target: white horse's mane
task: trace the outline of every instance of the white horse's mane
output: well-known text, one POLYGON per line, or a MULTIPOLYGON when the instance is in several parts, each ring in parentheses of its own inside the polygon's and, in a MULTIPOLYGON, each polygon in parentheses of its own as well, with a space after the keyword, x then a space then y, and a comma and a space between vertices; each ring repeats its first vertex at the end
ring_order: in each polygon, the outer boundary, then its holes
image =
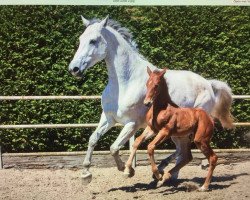
MULTIPOLYGON (((114 20, 110 19, 109 18, 107 25, 117 31, 129 44, 134 50, 138 52, 137 45, 137 43, 133 40, 133 36, 131 32, 126 28, 121 26, 122 25, 118 22, 114 20)), ((94 18, 89 21, 90 22, 88 26, 94 24, 94 23, 98 23, 102 21, 99 19, 94 18)))

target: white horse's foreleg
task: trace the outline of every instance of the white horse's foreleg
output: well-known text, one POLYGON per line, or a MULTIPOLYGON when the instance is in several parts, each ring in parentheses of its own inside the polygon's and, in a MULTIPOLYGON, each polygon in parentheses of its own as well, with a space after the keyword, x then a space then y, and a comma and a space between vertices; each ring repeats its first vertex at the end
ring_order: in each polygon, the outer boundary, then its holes
POLYGON ((91 163, 92 156, 94 148, 96 145, 101 136, 105 134, 115 123, 111 120, 108 121, 106 116, 103 111, 101 118, 97 128, 96 129, 92 134, 90 137, 88 147, 85 158, 83 164, 83 169, 82 178, 85 179, 91 179, 92 175, 90 171, 89 170, 91 163))
POLYGON ((121 159, 119 155, 119 151, 122 146, 129 140, 129 138, 133 136, 137 130, 138 129, 135 122, 130 122, 126 124, 120 133, 118 137, 115 141, 111 146, 110 148, 111 154, 114 158, 117 165, 118 170, 120 171, 124 171, 125 167, 125 164, 121 159))

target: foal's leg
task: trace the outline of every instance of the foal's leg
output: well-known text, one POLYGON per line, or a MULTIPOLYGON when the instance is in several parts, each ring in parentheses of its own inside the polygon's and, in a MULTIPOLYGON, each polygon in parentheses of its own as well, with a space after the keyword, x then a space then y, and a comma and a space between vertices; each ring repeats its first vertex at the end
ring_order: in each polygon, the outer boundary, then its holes
POLYGON ((138 148, 141 144, 144 141, 148 139, 154 135, 155 135, 154 133, 148 125, 143 132, 139 137, 137 137, 133 145, 133 148, 131 152, 127 162, 126 163, 125 167, 124 174, 126 177, 132 177, 134 174, 134 169, 132 167, 132 162, 136 153, 136 152, 138 148))
POLYGON ((154 150, 156 146, 165 140, 169 138, 169 129, 163 128, 165 129, 160 130, 160 131, 154 139, 148 146, 148 150, 146 151, 148 151, 149 159, 151 163, 152 171, 155 176, 158 180, 161 180, 162 178, 162 176, 159 171, 155 162, 154 155, 154 150))
POLYGON ((213 172, 216 166, 217 161, 218 157, 217 156, 212 149, 209 143, 212 136, 213 130, 213 126, 206 126, 202 131, 202 128, 198 129, 194 139, 194 141, 196 145, 202 152, 205 155, 209 162, 209 166, 208 173, 206 177, 205 181, 201 188, 200 187, 199 191, 207 191, 209 187, 212 177, 213 172))
POLYGON ((125 167, 125 164, 121 159, 119 155, 119 151, 122 146, 134 135, 138 128, 138 127, 135 122, 130 122, 126 124, 120 133, 118 137, 115 141, 111 146, 110 148, 111 154, 114 158, 117 165, 118 170, 120 171, 124 171, 125 167))

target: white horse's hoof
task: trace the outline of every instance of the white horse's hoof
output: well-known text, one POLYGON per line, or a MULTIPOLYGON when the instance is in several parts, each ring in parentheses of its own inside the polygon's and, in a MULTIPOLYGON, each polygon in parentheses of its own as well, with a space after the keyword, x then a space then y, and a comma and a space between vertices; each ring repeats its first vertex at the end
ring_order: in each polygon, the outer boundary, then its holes
POLYGON ((82 183, 84 185, 85 185, 89 184, 92 180, 92 174, 89 172, 81 175, 82 183))
POLYGON ((158 181, 156 185, 157 188, 162 187, 164 185, 165 181, 163 179, 159 181, 158 181))
POLYGON ((125 162, 123 162, 117 165, 117 169, 120 171, 124 171, 126 167, 125 166, 125 162))
POLYGON ((176 181, 178 178, 179 172, 176 172, 172 174, 170 179, 174 181, 176 181))
POLYGON ((130 178, 134 176, 135 174, 135 170, 132 168, 129 169, 125 168, 123 175, 125 178, 130 178))
POLYGON ((209 191, 209 189, 204 187, 204 186, 201 187, 197 190, 200 192, 205 192, 209 191))

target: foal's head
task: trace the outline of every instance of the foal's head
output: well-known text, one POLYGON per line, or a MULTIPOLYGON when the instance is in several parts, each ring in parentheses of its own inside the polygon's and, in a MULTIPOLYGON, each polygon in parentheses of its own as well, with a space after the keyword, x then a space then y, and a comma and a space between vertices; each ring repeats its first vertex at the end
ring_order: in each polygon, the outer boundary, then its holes
MULTIPOLYGON (((146 96, 144 100, 144 104, 149 107, 150 106, 151 106, 154 101, 158 96, 161 92, 162 89, 166 89, 162 87, 164 83, 165 84, 166 84, 165 82, 164 75, 166 71, 166 68, 161 71, 154 71, 152 72, 149 67, 147 67, 147 71, 149 75, 149 78, 146 84, 147 88, 147 91, 146 96)), ((166 92, 165 90, 164 92, 166 92)))

